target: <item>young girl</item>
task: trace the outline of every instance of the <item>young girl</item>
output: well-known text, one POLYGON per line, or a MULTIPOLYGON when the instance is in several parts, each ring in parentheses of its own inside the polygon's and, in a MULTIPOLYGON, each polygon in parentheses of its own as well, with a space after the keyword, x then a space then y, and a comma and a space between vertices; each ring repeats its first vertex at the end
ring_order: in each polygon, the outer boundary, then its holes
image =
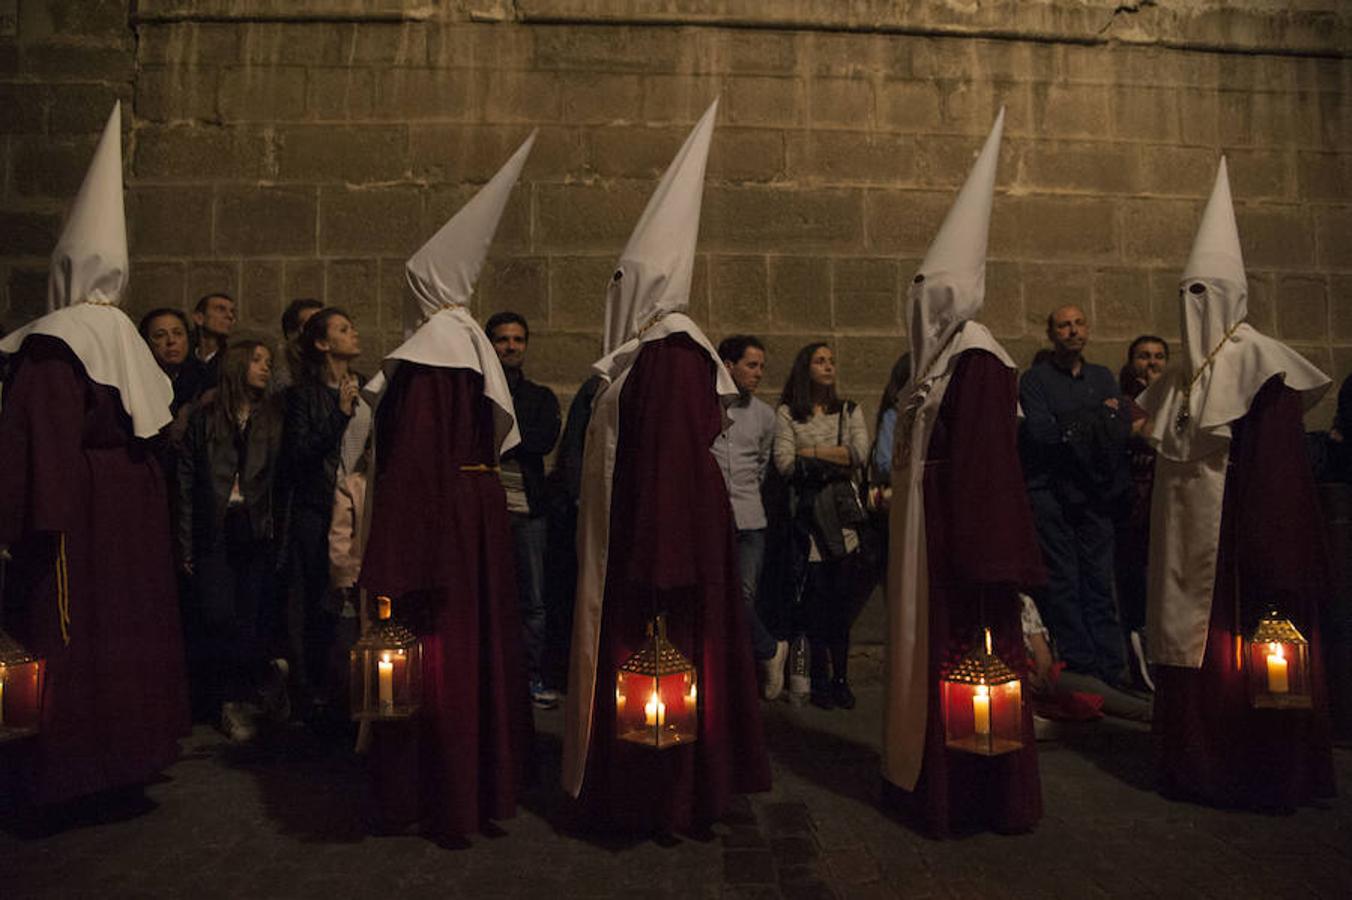
POLYGON ((274 516, 273 489, 282 440, 282 411, 267 394, 272 362, 272 352, 260 341, 242 341, 226 349, 218 389, 207 396, 191 415, 178 463, 179 518, 177 534, 183 567, 192 579, 198 633, 196 643, 207 702, 220 709, 220 728, 233 740, 248 740, 255 734, 256 701, 264 666, 261 601, 272 597, 274 516))

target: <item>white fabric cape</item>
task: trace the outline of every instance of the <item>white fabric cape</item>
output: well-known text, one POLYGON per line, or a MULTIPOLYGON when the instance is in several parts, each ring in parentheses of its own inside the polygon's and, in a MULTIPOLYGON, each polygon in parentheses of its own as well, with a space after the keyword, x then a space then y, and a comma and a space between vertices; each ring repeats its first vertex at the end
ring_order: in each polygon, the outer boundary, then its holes
POLYGON ((28 335, 47 335, 63 341, 79 359, 91 381, 117 389, 123 407, 132 420, 134 434, 141 439, 153 437, 172 420, 169 410, 173 395, 172 383, 155 361, 148 347, 126 314, 118 307, 106 304, 84 302, 57 309, 7 336, 0 344, 0 352, 16 353, 28 335))
POLYGON ((886 705, 884 711, 883 774, 888 781, 908 791, 914 790, 922 764, 928 720, 929 575, 925 523, 924 470, 934 426, 958 356, 969 350, 989 351, 1011 370, 1018 367, 983 324, 966 320, 939 353, 932 364, 934 374, 911 386, 911 393, 899 401, 892 459, 892 498, 889 515, 889 552, 886 591, 887 610, 886 705), (905 408, 914 402, 919 404, 907 447, 901 445, 908 438, 902 425, 905 408))
POLYGON ((375 412, 389 383, 401 362, 411 362, 433 367, 469 369, 480 373, 484 380, 484 392, 493 405, 495 446, 499 456, 521 443, 509 387, 499 359, 490 340, 465 307, 457 305, 441 309, 420 326, 404 343, 385 357, 381 370, 364 387, 363 394, 375 412))

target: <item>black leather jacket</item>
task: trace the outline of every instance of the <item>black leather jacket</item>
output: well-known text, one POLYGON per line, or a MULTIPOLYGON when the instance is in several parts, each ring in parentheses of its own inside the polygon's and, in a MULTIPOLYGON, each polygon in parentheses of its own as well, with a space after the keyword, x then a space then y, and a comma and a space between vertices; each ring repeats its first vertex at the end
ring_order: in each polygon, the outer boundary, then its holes
POLYGON ((176 535, 181 558, 187 561, 214 546, 222 537, 222 529, 233 484, 237 472, 252 535, 255 540, 268 540, 274 537, 274 486, 282 440, 282 411, 276 399, 269 399, 253 414, 243 435, 224 427, 217 417, 216 404, 210 400, 192 412, 178 459, 176 485, 178 509, 176 535), (240 465, 240 447, 244 450, 243 469, 240 465))
MULTIPOLYGON (((292 506, 328 512, 333 508, 337 470, 340 462, 342 437, 350 419, 338 406, 338 390, 307 379, 288 388, 285 394, 286 402, 285 428, 283 443, 283 468, 292 506)), ((366 380, 358 376, 359 386, 366 380)))

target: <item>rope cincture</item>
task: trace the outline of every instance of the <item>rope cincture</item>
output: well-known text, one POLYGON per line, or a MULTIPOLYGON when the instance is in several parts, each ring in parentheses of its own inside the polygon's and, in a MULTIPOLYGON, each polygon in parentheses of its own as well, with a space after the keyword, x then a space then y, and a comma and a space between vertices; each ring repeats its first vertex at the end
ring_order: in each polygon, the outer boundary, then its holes
POLYGON ((59 538, 58 556, 56 562, 57 596, 60 628, 64 644, 68 646, 70 642, 69 625, 71 620, 70 613, 70 603, 68 561, 66 546, 66 534, 61 532, 59 538))
POLYGON ((1182 396, 1182 405, 1177 414, 1174 425, 1176 431, 1182 434, 1191 418, 1190 407, 1190 392, 1205 371, 1211 366, 1220 350, 1226 345, 1245 320, 1241 319, 1228 329, 1226 333, 1211 351, 1181 390, 1182 396))
POLYGON ((478 464, 466 464, 459 467, 460 472, 498 474, 500 471, 500 466, 480 463, 478 464))

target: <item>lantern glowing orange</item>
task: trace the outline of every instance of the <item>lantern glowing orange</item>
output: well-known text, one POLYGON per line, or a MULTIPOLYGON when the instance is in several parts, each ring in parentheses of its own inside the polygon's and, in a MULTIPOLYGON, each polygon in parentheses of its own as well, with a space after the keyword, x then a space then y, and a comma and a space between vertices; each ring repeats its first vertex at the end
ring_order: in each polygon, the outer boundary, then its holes
POLYGON ((1255 708, 1294 709, 1307 709, 1312 707, 1309 643, 1291 621, 1273 610, 1261 620, 1249 640, 1245 656, 1248 666, 1247 679, 1251 703, 1255 708))
POLYGON ((983 629, 984 641, 967 654, 940 679, 940 686, 946 745, 951 749, 980 755, 995 756, 1023 747, 1021 685, 1018 675, 993 652, 990 629, 983 629))
POLYGON ((0 743, 31 736, 39 732, 45 663, 43 658, 29 652, 0 629, 0 743))
POLYGON ((698 697, 695 666, 667 640, 665 616, 659 615, 648 627, 646 645, 627 659, 616 673, 616 734, 619 739, 658 750, 695 742, 698 730, 698 697))
POLYGON ((392 620, 390 598, 380 597, 377 601, 379 624, 355 643, 350 653, 350 687, 351 715, 354 720, 385 720, 409 718, 418 711, 421 701, 422 648, 420 642, 412 632, 392 620))

